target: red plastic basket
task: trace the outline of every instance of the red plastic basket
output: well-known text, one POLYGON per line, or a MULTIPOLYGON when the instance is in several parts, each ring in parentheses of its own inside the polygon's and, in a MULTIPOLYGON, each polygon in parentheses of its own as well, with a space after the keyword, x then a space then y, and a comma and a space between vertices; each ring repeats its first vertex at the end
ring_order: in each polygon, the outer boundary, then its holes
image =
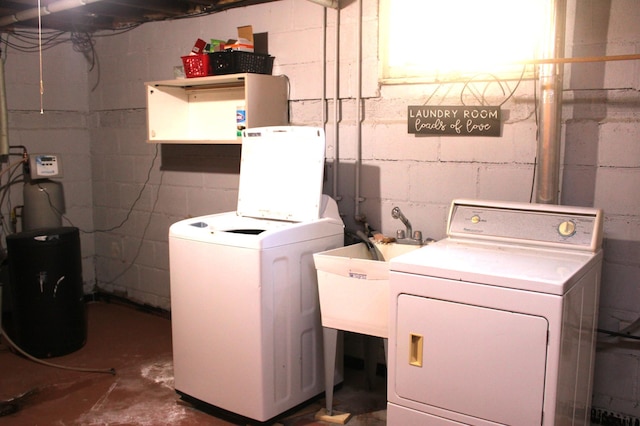
POLYGON ((182 60, 185 74, 187 78, 200 77, 212 75, 211 69, 210 65, 209 54, 198 54, 194 55, 182 56, 182 60))

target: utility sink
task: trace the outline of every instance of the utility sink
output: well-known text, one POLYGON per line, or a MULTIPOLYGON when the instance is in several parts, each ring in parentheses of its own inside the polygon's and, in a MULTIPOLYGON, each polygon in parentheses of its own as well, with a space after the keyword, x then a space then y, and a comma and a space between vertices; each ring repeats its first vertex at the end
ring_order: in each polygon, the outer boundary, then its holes
POLYGON ((322 326, 374 336, 388 338, 389 272, 389 260, 397 256, 420 248, 422 246, 391 243, 373 243, 380 260, 374 260, 365 243, 356 244, 314 254, 314 261, 317 272, 322 326))

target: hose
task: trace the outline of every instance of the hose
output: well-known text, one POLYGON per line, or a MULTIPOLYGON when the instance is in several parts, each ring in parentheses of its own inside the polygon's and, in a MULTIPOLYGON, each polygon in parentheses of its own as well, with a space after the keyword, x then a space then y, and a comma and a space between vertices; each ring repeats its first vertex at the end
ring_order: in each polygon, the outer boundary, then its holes
POLYGON ((367 247, 371 255, 373 260, 378 261, 380 260, 376 249, 369 239, 364 233, 363 231, 359 230, 357 232, 356 230, 356 235, 367 247))
POLYGON ((61 365, 48 362, 35 357, 29 354, 18 346, 12 339, 8 336, 3 327, 0 327, 0 336, 2 336, 12 348, 24 356, 31 361, 47 366, 67 370, 75 371, 79 372, 102 373, 114 375, 116 374, 116 370, 113 368, 103 369, 67 366, 61 365))

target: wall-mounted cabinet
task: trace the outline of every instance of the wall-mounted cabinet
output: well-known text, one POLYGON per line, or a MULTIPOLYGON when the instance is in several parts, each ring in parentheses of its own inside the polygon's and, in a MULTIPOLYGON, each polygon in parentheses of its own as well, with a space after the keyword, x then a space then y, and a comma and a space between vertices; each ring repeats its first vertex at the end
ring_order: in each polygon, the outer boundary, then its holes
POLYGON ((237 127, 237 113, 241 110, 246 113, 246 128, 282 125, 288 124, 288 82, 286 77, 248 73, 159 81, 145 83, 147 92, 147 118, 148 132, 147 141, 151 143, 229 144, 241 143, 237 127))

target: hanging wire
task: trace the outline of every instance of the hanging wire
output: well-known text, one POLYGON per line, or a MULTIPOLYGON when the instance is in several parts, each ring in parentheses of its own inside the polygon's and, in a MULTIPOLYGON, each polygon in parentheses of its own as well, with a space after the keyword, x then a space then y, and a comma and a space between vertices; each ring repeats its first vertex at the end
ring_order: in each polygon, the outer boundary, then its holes
MULTIPOLYGON (((78 228, 80 232, 85 234, 104 233, 111 232, 124 226, 128 221, 135 207, 141 198, 143 193, 148 186, 154 166, 159 154, 159 144, 155 145, 155 153, 150 166, 147 172, 147 176, 145 181, 137 196, 128 210, 126 216, 120 223, 109 228, 102 229, 86 230, 78 228)), ((154 203, 149 214, 134 257, 129 261, 127 266, 111 280, 105 282, 105 284, 110 284, 114 282, 122 276, 132 268, 140 254, 143 242, 149 227, 159 199, 159 192, 163 182, 164 173, 160 172, 160 182, 158 183, 154 203)), ((54 212, 58 214, 71 226, 76 227, 71 220, 66 217, 63 212, 58 209, 54 204, 46 188, 39 185, 39 189, 46 195, 48 203, 54 212)))
POLYGON ((523 80, 526 69, 526 65, 523 65, 522 71, 520 76, 515 86, 507 98, 503 100, 503 102, 499 104, 500 107, 506 103, 515 93, 519 86, 523 80))
MULTIPOLYGON (((460 103, 465 106, 464 95, 465 91, 469 91, 481 105, 489 105, 486 99, 486 92, 491 82, 487 83, 482 93, 474 92, 475 87, 470 84, 476 81, 481 77, 489 76, 491 80, 497 83, 503 95, 506 95, 505 86, 509 89, 508 85, 499 78, 499 77, 492 73, 479 73, 466 80, 460 93, 460 103)), ((517 80, 515 87, 511 89, 508 95, 497 107, 501 107, 512 98, 515 93, 524 79, 524 76, 526 71, 527 65, 523 65, 521 73, 517 80)), ((486 81, 486 78, 481 79, 486 81)))
MULTIPOLYGON (((7 184, 0 186, 0 206, 4 205, 5 197, 7 201, 8 215, 12 217, 12 210, 10 193, 10 189, 12 185, 21 181, 22 173, 14 177, 14 173, 19 170, 18 166, 24 164, 25 160, 24 158, 13 162, 3 168, 0 172, 0 180, 6 172, 8 173, 7 184)), ((2 232, 6 235, 13 233, 12 226, 6 223, 5 213, 0 213, 2 232)), ((4 247, 1 248, 4 252, 4 247)), ((0 248, 1 246, 1 240, 0 242, 0 248)))
POLYGON ((43 75, 42 47, 42 31, 41 8, 41 0, 38 0, 38 45, 39 59, 40 91, 40 113, 42 114, 44 113, 43 108, 43 96, 44 92, 43 75))
MULTIPOLYGON (((538 103, 538 98, 537 94, 538 88, 537 84, 538 78, 538 69, 536 66, 534 69, 534 108, 536 131, 536 143, 539 139, 539 126, 538 103)), ((537 163, 537 148, 536 150, 536 154, 534 157, 532 178, 530 196, 530 202, 533 202, 534 198, 535 186, 536 175, 537 163)))
MULTIPOLYGON (((94 91, 100 83, 100 71, 99 60, 95 44, 96 39, 102 37, 108 37, 120 35, 136 28, 141 24, 132 24, 116 30, 108 31, 104 31, 100 34, 85 32, 68 32, 57 30, 48 30, 40 28, 38 30, 17 28, 4 39, 0 36, 0 44, 4 44, 7 47, 23 53, 38 53, 40 57, 40 61, 41 98, 44 89, 43 84, 42 57, 42 53, 50 49, 66 43, 71 43, 75 51, 83 54, 90 65, 89 71, 97 70, 98 75, 95 84, 90 91, 94 91)), ((7 55, 7 48, 4 53, 5 62, 7 55)), ((41 100, 41 112, 42 110, 42 98, 41 100)))
MULTIPOLYGON (((70 226, 78 228, 80 232, 85 234, 106 233, 122 228, 128 221, 135 207, 142 197, 142 195, 148 186, 154 166, 159 154, 159 144, 156 144, 154 157, 148 170, 146 179, 141 188, 137 196, 129 208, 125 217, 120 223, 109 228, 88 230, 79 228, 66 216, 64 212, 60 211, 54 204, 47 189, 38 184, 38 188, 46 195, 48 203, 54 212, 62 217, 70 226)), ((150 216, 154 211, 158 198, 156 193, 156 203, 154 203, 150 216)), ((161 171, 161 181, 158 187, 158 192, 161 185, 163 173, 161 171)))
POLYGON ((489 73, 481 73, 475 75, 469 79, 465 81, 465 82, 460 93, 460 103, 465 106, 467 106, 464 100, 464 94, 466 90, 469 90, 476 99, 480 105, 485 105, 487 104, 485 96, 487 90, 491 82, 487 82, 483 91, 480 97, 477 92, 475 94, 474 91, 475 87, 470 85, 479 77, 482 76, 489 76, 493 81, 498 83, 503 95, 505 95, 505 91, 501 81, 495 74, 489 73))

